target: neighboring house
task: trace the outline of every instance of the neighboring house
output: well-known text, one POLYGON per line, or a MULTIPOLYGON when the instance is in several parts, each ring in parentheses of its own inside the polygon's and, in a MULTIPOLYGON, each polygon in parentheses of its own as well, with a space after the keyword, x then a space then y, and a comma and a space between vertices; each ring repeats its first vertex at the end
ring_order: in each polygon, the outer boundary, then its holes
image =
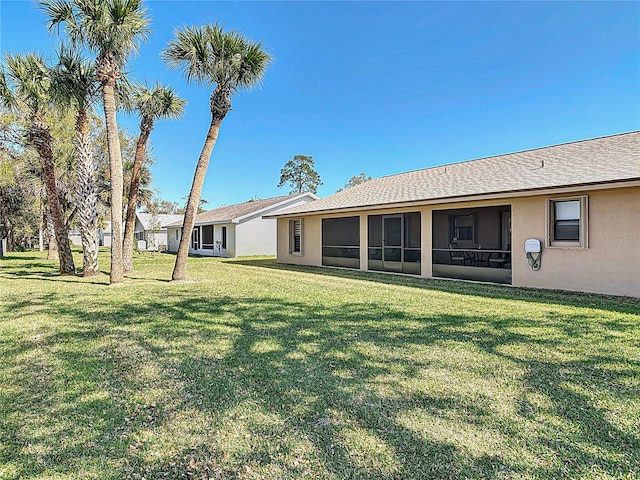
POLYGON ((4 256, 4 252, 6 252, 7 245, 7 241, 6 238, 0 238, 0 257, 2 257, 4 256))
POLYGON ((182 223, 183 215, 173 214, 160 214, 154 215, 147 213, 137 213, 134 231, 134 235, 137 242, 137 246, 139 250, 166 250, 168 245, 167 229, 167 225, 177 222, 182 223))
MULTIPOLYGON (((137 213, 134 231, 134 236, 138 249, 143 250, 151 250, 166 249, 167 245, 167 224, 182 221, 183 215, 163 214, 159 214, 155 216, 147 213, 137 213)), ((110 247, 112 233, 110 221, 105 221, 104 228, 98 230, 99 242, 100 246, 110 247)), ((81 239, 80 228, 78 227, 69 231, 69 238, 75 246, 81 246, 81 239)), ((124 234, 124 222, 123 224, 122 234, 124 234)))
POLYGON ((278 213, 278 263, 333 266, 435 277, 495 282, 520 286, 590 292, 640 297, 640 132, 633 132, 447 165, 375 179, 320 200, 278 213), (530 251, 525 255, 525 243, 530 251))
POLYGON ((112 238, 111 221, 107 219, 104 223, 105 227, 99 230, 99 246, 111 247, 111 236, 112 238))
MULTIPOLYGON (((111 222, 106 220, 104 229, 98 229, 98 236, 99 246, 111 246, 111 222)), ((68 236, 70 240, 74 246, 82 246, 82 239, 81 234, 80 227, 75 227, 69 231, 68 236)))
POLYGON ((82 245, 82 241, 80 227, 75 227, 71 229, 70 229, 68 233, 68 236, 71 242, 74 246, 80 246, 82 245))
MULTIPOLYGON (((195 226, 191 234, 190 253, 198 255, 232 257, 258 255, 276 255, 276 219, 264 219, 265 215, 274 214, 284 209, 306 204, 320 198, 312 193, 305 193, 252 201, 218 208, 201 213, 196 216, 195 226)), ((168 239, 168 251, 177 252, 182 232, 182 221, 167 225, 168 239)))

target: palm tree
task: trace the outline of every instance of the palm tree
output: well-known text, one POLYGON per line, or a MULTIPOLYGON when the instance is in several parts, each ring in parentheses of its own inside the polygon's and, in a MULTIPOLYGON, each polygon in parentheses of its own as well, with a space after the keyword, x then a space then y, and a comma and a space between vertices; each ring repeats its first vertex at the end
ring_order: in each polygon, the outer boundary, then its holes
POLYGON ((266 69, 271 60, 270 56, 263 48, 262 44, 245 39, 241 34, 234 31, 225 32, 218 24, 199 27, 186 27, 176 32, 176 37, 162 53, 163 58, 171 68, 177 68, 184 73, 188 82, 195 82, 208 86, 216 84, 210 99, 211 120, 209 128, 196 168, 183 223, 183 231, 172 276, 173 281, 185 280, 189 245, 201 192, 209 161, 217 139, 221 123, 231 108, 231 95, 237 91, 250 88, 262 81, 266 69))
POLYGON ((0 91, 3 103, 24 113, 29 117, 26 134, 26 140, 38 153, 42 169, 42 175, 59 251, 60 273, 64 275, 75 274, 75 266, 69 243, 68 232, 56 185, 56 177, 52 147, 53 140, 46 119, 46 113, 49 106, 50 72, 43 59, 40 55, 34 54, 12 55, 8 54, 5 58, 5 68, 0 76, 0 91))
POLYGON ((123 245, 123 264, 125 272, 131 272, 133 268, 133 243, 136 213, 136 209, 138 202, 138 192, 148 139, 154 127, 156 119, 176 119, 182 115, 186 101, 178 96, 173 89, 158 83, 150 87, 145 84, 134 85, 125 103, 125 108, 131 111, 136 111, 140 116, 140 132, 137 142, 135 156, 131 176, 127 207, 123 245))
POLYGON ((52 97, 57 100, 63 105, 73 105, 76 110, 75 136, 74 140, 76 164, 75 168, 77 176, 77 211, 80 227, 83 252, 83 277, 99 275, 98 252, 97 198, 95 172, 96 167, 91 149, 89 116, 93 103, 97 96, 98 87, 95 78, 95 68, 93 64, 81 58, 79 54, 63 48, 59 54, 59 64, 53 69, 52 84, 52 97))
POLYGON ((121 70, 131 54, 137 52, 141 42, 147 38, 149 20, 140 0, 40 0, 40 5, 49 19, 49 29, 63 26, 73 45, 84 45, 97 54, 96 63, 96 80, 100 83, 107 131, 111 183, 110 187, 112 238, 110 284, 123 283, 122 244, 123 184, 123 169, 116 117, 116 105, 115 88, 122 75, 121 70))

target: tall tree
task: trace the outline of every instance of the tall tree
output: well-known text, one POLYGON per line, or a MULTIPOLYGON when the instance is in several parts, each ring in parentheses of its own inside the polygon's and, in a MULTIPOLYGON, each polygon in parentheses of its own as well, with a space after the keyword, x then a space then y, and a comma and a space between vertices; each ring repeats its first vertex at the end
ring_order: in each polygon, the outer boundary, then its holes
POLYGON ((177 202, 172 202, 167 200, 157 199, 157 208, 158 214, 177 214, 178 212, 179 206, 177 202))
POLYGON ((150 87, 145 84, 134 85, 125 102, 127 110, 137 112, 140 117, 140 128, 132 170, 127 206, 123 244, 123 266, 125 272, 131 272, 133 268, 133 244, 139 184, 148 141, 156 120, 161 119, 176 119, 182 115, 186 101, 178 96, 172 88, 158 83, 150 87))
MULTIPOLYGON (((97 128, 92 133, 93 154, 97 165, 97 172, 96 177, 97 181, 99 213, 108 218, 110 209, 110 174, 106 128, 97 128), (107 208, 107 212, 102 211, 103 206, 107 208)), ((121 128, 119 132, 119 138, 122 153, 124 181, 123 198, 125 204, 128 200, 130 186, 137 141, 137 136, 130 133, 127 129, 121 128)), ((140 175, 140 184, 138 190, 138 198, 137 207, 139 208, 145 205, 147 201, 153 197, 154 192, 151 186, 152 178, 150 167, 153 163, 153 159, 151 155, 151 149, 148 145, 145 155, 143 165, 140 175)))
POLYGON ((98 259, 98 218, 96 181, 95 177, 96 166, 92 153, 90 141, 90 122, 89 117, 93 103, 96 99, 98 87, 95 78, 95 68, 93 64, 81 58, 79 54, 65 49, 61 49, 58 65, 53 69, 52 86, 52 96, 64 106, 74 106, 76 114, 74 146, 75 150, 75 169, 77 177, 76 196, 77 216, 79 220, 83 253, 83 277, 96 276, 100 273, 98 259))
POLYGON ((141 42, 147 39, 149 20, 140 0, 39 0, 43 10, 48 17, 50 28, 63 26, 72 43, 76 45, 83 45, 96 54, 96 79, 100 83, 107 131, 110 166, 111 225, 112 229, 110 284, 122 283, 124 278, 122 248, 123 182, 123 168, 116 116, 116 103, 115 88, 122 75, 122 69, 131 54, 137 51, 141 42))
POLYGON ((38 227, 40 212, 40 196, 42 188, 41 175, 33 176, 27 165, 29 156, 27 151, 22 151, 4 143, 0 137, 0 239, 7 238, 7 251, 13 251, 17 248, 29 246, 29 242, 38 232, 38 227))
POLYGON ((288 161, 281 170, 280 180, 277 186, 280 188, 288 182, 292 188, 290 193, 301 193, 306 191, 316 193, 318 186, 323 184, 318 173, 314 170, 314 161, 311 156, 301 155, 295 155, 292 160, 288 161))
POLYGON ((337 192, 362 184, 372 179, 373 178, 369 176, 364 173, 361 173, 357 176, 352 176, 343 188, 338 189, 337 192))
POLYGON ((216 24, 199 27, 186 27, 176 32, 176 37, 161 54, 171 68, 176 68, 182 71, 188 81, 203 84, 207 86, 215 85, 210 100, 211 120, 207 135, 196 168, 183 223, 183 231, 172 276, 173 281, 185 279, 190 240, 204 180, 210 158, 216 142, 222 121, 231 109, 231 96, 237 91, 250 88, 261 82, 271 58, 260 43, 246 39, 239 32, 225 30, 216 24))
POLYGON ((75 274, 75 266, 69 243, 67 226, 59 198, 54 164, 53 141, 49 126, 46 121, 46 115, 50 100, 50 71, 42 57, 36 54, 25 54, 23 55, 6 55, 5 60, 6 66, 0 76, 0 89, 2 100, 6 106, 10 106, 18 109, 28 116, 26 135, 27 143, 37 151, 41 163, 43 180, 45 185, 49 207, 53 223, 54 230, 59 249, 60 273, 64 275, 75 274))

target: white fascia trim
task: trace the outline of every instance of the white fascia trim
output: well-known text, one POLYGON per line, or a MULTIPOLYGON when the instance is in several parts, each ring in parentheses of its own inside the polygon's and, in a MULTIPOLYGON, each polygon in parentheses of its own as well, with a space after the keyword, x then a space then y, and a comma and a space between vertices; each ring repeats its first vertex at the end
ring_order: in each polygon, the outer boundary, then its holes
POLYGON ((278 214, 267 215, 263 215, 264 212, 267 211, 280 208, 288 203, 292 203, 302 198, 306 197, 310 197, 314 200, 318 200, 320 197, 310 192, 305 192, 293 197, 269 206, 244 215, 233 219, 234 223, 239 223, 249 217, 257 216, 261 216, 270 217, 278 214))

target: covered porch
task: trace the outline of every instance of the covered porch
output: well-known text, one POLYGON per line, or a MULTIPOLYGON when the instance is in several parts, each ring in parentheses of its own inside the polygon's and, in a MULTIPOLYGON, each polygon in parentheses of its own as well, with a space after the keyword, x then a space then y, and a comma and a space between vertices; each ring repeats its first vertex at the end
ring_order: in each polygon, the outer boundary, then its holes
POLYGON ((234 225, 230 224, 208 224, 206 225, 196 225, 193 230, 191 238, 190 253, 209 256, 225 257, 234 256, 228 251, 229 247, 229 231, 234 229, 234 225))
POLYGON ((511 284, 511 205, 458 209, 434 210, 432 217, 432 276, 437 277, 511 284))

